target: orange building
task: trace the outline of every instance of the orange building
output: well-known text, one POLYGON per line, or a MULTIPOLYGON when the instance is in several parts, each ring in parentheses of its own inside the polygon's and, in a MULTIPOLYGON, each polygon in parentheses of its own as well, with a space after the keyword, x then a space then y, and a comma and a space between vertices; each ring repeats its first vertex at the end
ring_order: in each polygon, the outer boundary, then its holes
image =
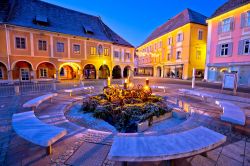
POLYGON ((143 75, 159 77, 166 77, 184 79, 188 79, 192 77, 192 71, 195 67, 198 76, 202 77, 205 69, 206 49, 207 32, 206 17, 201 14, 189 9, 187 9, 172 18, 164 24, 158 27, 137 49, 137 53, 139 57, 138 72, 139 75, 143 75))
POLYGON ((37 0, 5 0, 0 3, 0 80, 17 81, 43 80, 54 79, 77 79, 81 78, 90 79, 106 78, 113 75, 114 78, 126 77, 129 70, 133 70, 134 66, 134 47, 113 31, 98 17, 82 13, 37 0))

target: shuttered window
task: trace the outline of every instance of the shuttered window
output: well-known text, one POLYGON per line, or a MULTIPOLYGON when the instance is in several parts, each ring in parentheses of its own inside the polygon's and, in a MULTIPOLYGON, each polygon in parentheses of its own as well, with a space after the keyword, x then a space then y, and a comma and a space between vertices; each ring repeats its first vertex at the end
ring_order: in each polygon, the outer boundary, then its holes
POLYGON ((241 55, 250 55, 250 39, 245 39, 247 40, 243 40, 239 41, 238 50, 238 54, 241 55))
POLYGON ((222 56, 220 57, 227 56, 231 56, 233 52, 233 43, 223 43, 225 44, 221 44, 217 45, 217 54, 216 52, 217 56, 222 56))
POLYGON ((234 28, 234 18, 233 17, 225 19, 220 22, 219 21, 218 28, 218 33, 221 34, 219 33, 229 32, 233 30, 234 28))
POLYGON ((248 27, 250 26, 250 11, 246 12, 241 14, 241 28, 248 27))

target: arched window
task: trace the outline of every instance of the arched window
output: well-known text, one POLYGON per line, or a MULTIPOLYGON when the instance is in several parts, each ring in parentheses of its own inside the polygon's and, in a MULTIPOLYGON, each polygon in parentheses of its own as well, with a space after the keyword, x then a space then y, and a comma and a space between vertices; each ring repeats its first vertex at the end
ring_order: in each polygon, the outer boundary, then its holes
POLYGON ((0 79, 4 79, 3 78, 4 73, 3 75, 3 69, 1 67, 0 69, 0 79))
POLYGON ((60 76, 65 76, 65 71, 63 67, 60 69, 60 76))

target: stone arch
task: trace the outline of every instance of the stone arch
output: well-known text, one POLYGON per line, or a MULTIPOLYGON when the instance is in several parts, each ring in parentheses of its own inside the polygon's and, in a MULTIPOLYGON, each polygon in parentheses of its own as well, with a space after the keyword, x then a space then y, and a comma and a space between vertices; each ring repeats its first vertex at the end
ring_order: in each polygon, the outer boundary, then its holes
POLYGON ((124 67, 123 74, 124 79, 125 78, 129 76, 129 72, 132 72, 130 70, 132 69, 131 66, 128 65, 124 67))
POLYGON ((120 66, 118 65, 117 65, 113 67, 112 73, 112 77, 118 79, 122 77, 121 73, 122 75, 121 71, 122 73, 122 71, 120 66))
POLYGON ((56 67, 55 63, 48 61, 43 61, 39 62, 36 66, 36 70, 37 70, 39 65, 45 63, 49 63, 53 65, 55 69, 57 69, 57 65, 56 67))
POLYGON ((96 79, 96 67, 92 64, 86 64, 83 69, 83 74, 85 79, 96 79))
POLYGON ((8 78, 8 72, 7 65, 3 62, 0 61, 0 80, 7 80, 8 78))
POLYGON ((16 64, 16 63, 21 62, 26 62, 30 64, 31 65, 31 69, 34 70, 35 69, 33 65, 30 61, 26 60, 18 60, 14 62, 13 62, 11 66, 12 71, 13 70, 16 64))
POLYGON ((42 79, 52 79, 56 77, 55 75, 56 73, 56 68, 55 64, 47 61, 42 61, 44 62, 41 62, 36 66, 37 78, 42 79))
POLYGON ((104 64, 100 66, 99 70, 99 74, 98 74, 100 79, 107 79, 110 75, 110 70, 108 66, 109 65, 104 64))
POLYGON ((22 61, 20 60, 12 64, 12 72, 13 80, 17 80, 17 79, 21 81, 30 81, 30 80, 35 78, 35 74, 33 69, 32 63, 29 62, 25 60, 22 61))

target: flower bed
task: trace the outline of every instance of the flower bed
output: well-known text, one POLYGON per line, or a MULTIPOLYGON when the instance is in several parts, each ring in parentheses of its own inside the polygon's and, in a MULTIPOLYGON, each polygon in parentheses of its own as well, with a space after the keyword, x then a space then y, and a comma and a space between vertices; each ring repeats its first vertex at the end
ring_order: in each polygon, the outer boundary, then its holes
POLYGON ((95 118, 99 118, 104 120, 112 125, 120 132, 137 132, 138 124, 147 121, 152 121, 154 117, 161 117, 165 114, 171 112, 172 110, 163 99, 162 97, 151 95, 151 89, 147 87, 137 86, 139 87, 128 89, 123 89, 117 86, 113 87, 104 87, 104 93, 99 95, 93 96, 83 101, 83 112, 91 112, 95 118))

